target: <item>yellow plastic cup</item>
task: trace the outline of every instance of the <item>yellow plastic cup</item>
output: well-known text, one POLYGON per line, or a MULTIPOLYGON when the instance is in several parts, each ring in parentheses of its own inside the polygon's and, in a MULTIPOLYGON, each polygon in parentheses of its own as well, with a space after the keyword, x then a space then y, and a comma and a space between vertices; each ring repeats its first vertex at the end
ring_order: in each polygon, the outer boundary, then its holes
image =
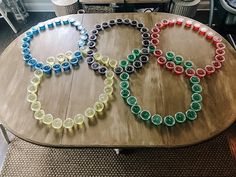
POLYGON ((39 69, 38 69, 34 71, 34 76, 40 79, 43 77, 43 71, 39 69))
POLYGON ((46 63, 52 66, 53 66, 55 62, 55 58, 53 57, 49 57, 46 59, 46 63))
POLYGON ((38 101, 34 101, 36 102, 32 102, 31 105, 31 110, 34 111, 39 111, 41 108, 41 103, 38 101))
POLYGON ((112 86, 114 82, 113 79, 108 78, 104 80, 104 84, 107 86, 112 86))
POLYGON ((108 102, 109 98, 107 94, 103 93, 99 95, 99 101, 105 104, 108 102))
POLYGON ((84 122, 84 115, 80 114, 77 114, 74 118, 74 123, 77 125, 82 125, 84 122))
POLYGON ((51 114, 47 114, 45 115, 44 115, 43 119, 43 123, 47 125, 51 125, 53 121, 53 116, 51 114))
POLYGON ((109 86, 105 86, 104 89, 104 93, 108 95, 112 95, 113 91, 113 87, 109 86))
POLYGON ((96 53, 94 54, 94 58, 96 61, 100 61, 102 57, 102 55, 98 53, 96 53))
POLYGON ((37 91, 37 86, 31 84, 31 86, 30 84, 27 88, 27 91, 30 93, 36 93, 37 91))
POLYGON ((36 77, 33 77, 31 80, 31 84, 34 84, 32 85, 38 86, 40 83, 40 78, 36 77))
POLYGON ((27 95, 27 101, 31 103, 37 101, 37 95, 35 93, 31 93, 27 95))
POLYGON ((118 63, 117 60, 114 59, 110 59, 109 62, 109 66, 113 68, 115 68, 116 67, 118 63))
POLYGON ((114 72, 110 70, 108 70, 105 75, 107 79, 108 78, 113 79, 114 77, 114 72))
POLYGON ((56 59, 57 59, 59 63, 63 63, 65 60, 65 55, 62 53, 61 53, 57 55, 56 59))
POLYGON ((87 55, 88 50, 89 52, 89 48, 85 46, 84 46, 80 48, 80 51, 85 58, 87 55))
POLYGON ((36 111, 34 114, 34 118, 38 120, 42 120, 43 119, 45 115, 45 111, 41 109, 41 110, 36 111))
POLYGON ((85 116, 91 119, 92 118, 95 116, 95 110, 92 108, 90 107, 86 109, 85 112, 85 116))
POLYGON ((94 106, 94 110, 97 112, 102 112, 104 108, 104 104, 103 103, 99 101, 100 102, 95 102, 94 106))
POLYGON ((70 118, 66 118, 68 119, 64 120, 63 125, 64 128, 67 129, 72 129, 74 125, 74 120, 70 118))
POLYGON ((101 61, 104 65, 108 65, 109 59, 110 58, 106 56, 102 56, 104 57, 101 57, 101 61))
POLYGON ((66 58, 69 60, 71 60, 73 57, 73 52, 71 51, 67 51, 65 54, 66 58))
POLYGON ((57 118, 52 121, 52 126, 53 128, 59 130, 57 129, 61 129, 63 124, 61 119, 59 118, 57 118))

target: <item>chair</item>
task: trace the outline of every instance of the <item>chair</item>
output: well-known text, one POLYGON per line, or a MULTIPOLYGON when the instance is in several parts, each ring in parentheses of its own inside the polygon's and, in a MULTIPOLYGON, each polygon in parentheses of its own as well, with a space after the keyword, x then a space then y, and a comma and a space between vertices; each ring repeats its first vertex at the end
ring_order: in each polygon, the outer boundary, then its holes
POLYGON ((17 30, 16 29, 7 16, 7 12, 4 4, 2 1, 3 0, 0 0, 0 18, 4 18, 9 25, 12 29, 14 32, 15 33, 17 33, 17 30))

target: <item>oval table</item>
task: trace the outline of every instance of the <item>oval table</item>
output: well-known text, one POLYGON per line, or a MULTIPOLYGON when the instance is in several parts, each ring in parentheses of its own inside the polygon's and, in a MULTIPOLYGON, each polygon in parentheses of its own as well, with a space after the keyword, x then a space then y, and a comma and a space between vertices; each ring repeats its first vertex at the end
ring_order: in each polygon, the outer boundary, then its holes
MULTIPOLYGON (((228 42, 224 39, 223 41, 226 45, 226 60, 221 70, 210 77, 202 78, 203 94, 203 108, 195 121, 186 123, 170 128, 163 126, 155 127, 138 120, 132 114, 129 108, 120 97, 119 82, 116 78, 114 94, 111 101, 103 115, 91 122, 86 121, 82 128, 77 128, 72 131, 56 131, 39 123, 34 117, 26 98, 27 93, 26 89, 34 73, 22 62, 21 47, 21 41, 24 35, 21 35, 10 44, 1 55, 0 64, 0 122, 12 133, 23 140, 40 145, 58 147, 175 147, 186 146, 199 143, 219 134, 226 129, 236 120, 236 53, 228 42)), ((103 79, 88 68, 87 64, 82 62, 79 70, 75 70, 70 74, 64 74, 59 77, 52 77, 44 81, 40 87, 39 98, 45 111, 63 119, 67 117, 72 117, 78 113, 83 113, 86 108, 94 103, 103 89, 103 79)), ((152 114, 157 113, 161 115, 173 114, 178 111, 185 111, 190 103, 191 92, 189 88, 188 81, 184 76, 176 76, 156 65, 156 59, 152 56, 148 65, 135 76, 130 76, 131 90, 138 99, 141 106, 150 110, 152 114)), ((191 60, 198 66, 202 67, 211 62, 214 56, 214 47, 203 38, 191 31, 175 27, 167 29, 161 33, 159 48, 165 52, 171 50, 180 55, 191 60)), ((125 58, 135 48, 141 48, 141 34, 136 30, 131 28, 118 26, 101 34, 98 40, 98 52, 118 60, 125 58)), ((33 39, 31 49, 33 56, 43 60, 47 57, 70 50, 75 51, 79 34, 74 28, 66 27, 60 27, 49 32, 45 32, 33 39)), ((98 14, 72 15, 74 19, 82 20, 85 27, 90 31, 95 25, 109 19, 124 18, 136 19, 144 23, 150 29, 163 18, 177 18, 178 16, 172 14, 158 13, 120 13, 115 14, 98 14)))

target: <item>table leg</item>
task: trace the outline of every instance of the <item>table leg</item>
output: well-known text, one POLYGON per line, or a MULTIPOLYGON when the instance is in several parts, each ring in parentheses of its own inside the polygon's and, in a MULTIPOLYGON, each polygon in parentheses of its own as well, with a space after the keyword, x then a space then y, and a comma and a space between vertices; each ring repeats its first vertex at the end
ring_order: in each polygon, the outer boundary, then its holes
POLYGON ((0 127, 3 135, 7 143, 10 144, 11 142, 8 135, 6 130, 4 126, 0 123, 0 127))

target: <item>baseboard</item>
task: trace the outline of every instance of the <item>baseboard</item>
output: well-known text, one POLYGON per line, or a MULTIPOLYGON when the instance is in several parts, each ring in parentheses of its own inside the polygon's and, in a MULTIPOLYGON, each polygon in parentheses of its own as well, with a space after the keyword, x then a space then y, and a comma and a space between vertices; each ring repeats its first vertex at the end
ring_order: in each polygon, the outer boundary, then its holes
POLYGON ((47 3, 37 3, 39 2, 27 3, 28 2, 24 3, 25 6, 28 12, 54 12, 53 5, 53 4, 49 2, 47 3))

